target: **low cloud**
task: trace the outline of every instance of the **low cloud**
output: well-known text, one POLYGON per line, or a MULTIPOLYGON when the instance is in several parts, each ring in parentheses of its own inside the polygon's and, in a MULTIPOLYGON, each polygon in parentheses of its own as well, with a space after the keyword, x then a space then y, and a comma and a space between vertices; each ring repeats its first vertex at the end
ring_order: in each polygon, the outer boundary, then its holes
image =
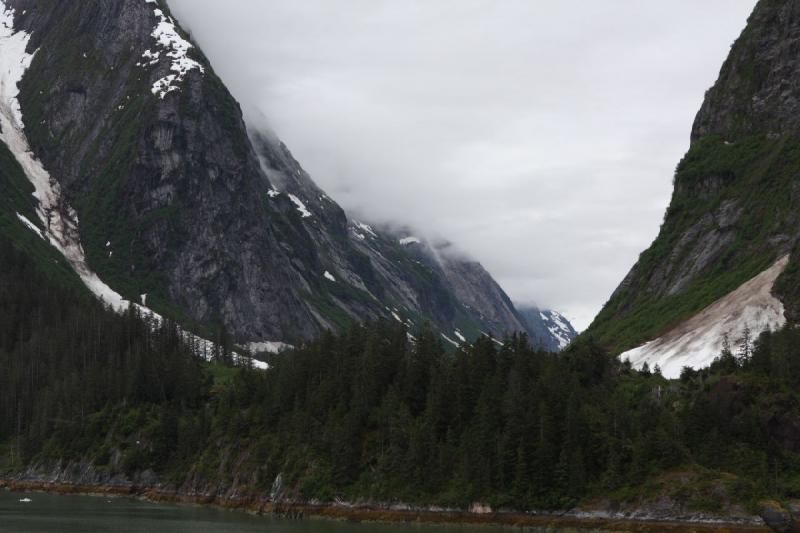
POLYGON ((263 120, 282 138, 320 186, 348 210, 372 221, 408 224, 433 236, 444 237, 483 263, 516 301, 556 308, 584 328, 656 233, 669 200, 673 170, 687 147, 692 119, 756 0, 706 0, 587 2, 580 0, 549 3, 522 1, 435 0, 430 2, 287 0, 168 0, 174 12, 190 30, 253 120, 263 120))

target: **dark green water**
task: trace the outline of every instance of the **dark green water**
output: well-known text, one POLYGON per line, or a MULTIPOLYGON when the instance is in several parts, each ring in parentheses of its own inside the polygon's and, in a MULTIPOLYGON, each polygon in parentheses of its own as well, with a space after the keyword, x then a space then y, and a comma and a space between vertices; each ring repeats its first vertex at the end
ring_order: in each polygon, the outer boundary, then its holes
POLYGON ((66 496, 38 493, 15 493, 0 490, 0 532, 41 532, 92 533, 96 532, 133 533, 228 533, 237 532, 300 533, 491 533, 508 532, 508 529, 480 527, 451 527, 412 525, 351 524, 342 522, 315 520, 288 521, 269 517, 252 516, 242 512, 229 511, 205 507, 158 504, 126 498, 108 498, 77 496, 66 496), (27 497, 31 502, 20 502, 27 497))

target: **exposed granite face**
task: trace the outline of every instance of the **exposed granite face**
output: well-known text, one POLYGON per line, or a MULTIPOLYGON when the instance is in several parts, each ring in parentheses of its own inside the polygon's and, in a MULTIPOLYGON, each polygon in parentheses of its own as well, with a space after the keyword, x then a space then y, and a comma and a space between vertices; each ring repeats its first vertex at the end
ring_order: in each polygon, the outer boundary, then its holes
MULTIPOLYGON (((795 248, 800 238, 800 196, 797 178, 800 174, 800 102, 800 0, 761 0, 754 9, 746 27, 734 44, 715 84, 707 93, 692 127, 690 150, 677 167, 672 198, 658 237, 625 277, 587 333, 609 347, 623 351, 654 338, 731 291, 795 248)), ((799 315, 793 298, 778 290, 789 315, 799 315)), ((786 273, 793 272, 794 256, 786 273)), ((775 287, 788 285, 780 280, 775 287)))
POLYGON ((766 134, 796 134, 800 128, 800 2, 796 0, 761 0, 748 20, 748 25, 732 48, 729 56, 723 65, 717 82, 707 93, 703 104, 695 120, 692 132, 693 142, 708 134, 719 134, 732 141, 744 135, 759 133, 766 134))
POLYGON ((5 0, 15 11, 15 27, 31 34, 29 50, 37 53, 21 84, 19 96, 27 135, 34 152, 62 187, 66 199, 79 213, 81 240, 91 267, 112 287, 133 302, 146 293, 149 307, 192 325, 213 327, 223 323, 239 342, 274 340, 295 342, 352 322, 402 314, 412 316, 418 326, 425 320, 452 336, 455 329, 502 334, 525 328, 507 296, 486 271, 475 262, 436 261, 431 250, 419 257, 389 232, 363 228, 320 189, 275 135, 247 129, 240 108, 203 54, 173 19, 164 0, 89 0, 74 2, 39 0, 5 0), (168 49, 153 35, 159 23, 166 20, 185 44, 177 71, 175 51, 168 49))
POLYGON ((672 295, 680 293, 687 285, 723 254, 736 239, 736 228, 734 224, 739 217, 740 211, 735 200, 724 201, 715 211, 706 214, 682 232, 679 238, 670 252, 666 261, 656 266, 648 279, 647 291, 657 295, 672 295))
POLYGON ((171 60, 164 51, 159 61, 144 65, 146 51, 158 49, 152 32, 159 21, 152 3, 134 0, 47 2, 16 0, 19 26, 32 33, 30 48, 39 50, 22 84, 20 98, 31 147, 63 187, 68 200, 79 212, 82 239, 93 268, 135 301, 141 293, 150 293, 153 304, 177 307, 193 321, 203 324, 223 322, 239 337, 259 338, 304 337, 321 331, 297 290, 302 286, 302 272, 293 265, 289 254, 282 253, 274 227, 279 214, 271 212, 263 197, 269 185, 250 144, 238 106, 196 47, 188 55, 204 67, 188 72, 179 89, 161 98, 150 90, 156 81, 171 74, 171 60))
MULTIPOLYGON (((449 242, 411 242, 403 246, 408 254, 426 268, 435 273, 437 278, 441 280, 444 290, 452 296, 481 331, 498 337, 517 331, 530 333, 530 329, 509 298, 499 285, 479 262, 460 256, 449 242)), ((399 243, 399 235, 394 235, 399 243)))

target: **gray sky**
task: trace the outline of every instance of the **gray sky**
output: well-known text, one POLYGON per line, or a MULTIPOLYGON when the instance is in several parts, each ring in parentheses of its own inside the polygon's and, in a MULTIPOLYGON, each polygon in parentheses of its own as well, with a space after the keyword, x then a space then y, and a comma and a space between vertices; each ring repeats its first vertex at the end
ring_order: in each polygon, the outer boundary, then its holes
POLYGON ((655 237, 669 199, 674 168, 688 146, 690 126, 706 89, 713 83, 730 45, 743 28, 756 0, 562 0, 558 2, 455 0, 168 0, 174 12, 199 43, 248 114, 261 112, 320 186, 348 210, 372 220, 405 222, 449 239, 485 265, 516 302, 532 302, 564 312, 580 329, 585 328, 635 261, 655 237))

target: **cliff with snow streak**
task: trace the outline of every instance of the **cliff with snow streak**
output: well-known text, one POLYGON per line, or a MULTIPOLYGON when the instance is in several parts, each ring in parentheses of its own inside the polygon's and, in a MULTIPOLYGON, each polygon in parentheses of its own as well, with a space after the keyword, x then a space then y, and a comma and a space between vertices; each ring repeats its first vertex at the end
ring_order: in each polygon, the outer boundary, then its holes
POLYGON ((24 228, 56 247, 91 290, 115 308, 144 303, 153 313, 173 317, 192 330, 211 334, 223 325, 239 343, 268 348, 297 342, 356 321, 398 317, 414 329, 430 321, 444 338, 475 337, 484 332, 498 337, 527 327, 501 288, 479 264, 442 256, 421 241, 419 249, 390 232, 353 220, 317 186, 273 133, 248 129, 238 105, 199 48, 182 29, 163 0, 89 0, 75 3, 40 0, 4 0, 0 44, 2 75, 2 140, 16 160, 3 166, 3 177, 16 174, 19 166, 34 188, 34 204, 19 199, 8 211, 8 233, 24 228))
POLYGON ((670 376, 678 375, 681 366, 706 366, 720 351, 722 337, 727 335, 733 344, 749 329, 755 337, 760 331, 781 327, 787 320, 795 323, 800 315, 800 291, 797 284, 800 261, 797 248, 800 233, 800 125, 797 112, 800 99, 800 65, 795 44, 800 38, 800 1, 760 0, 741 35, 735 42, 714 86, 708 91, 692 129, 690 149, 677 168, 674 178, 674 192, 658 237, 640 257, 586 333, 639 365, 646 362, 666 367, 670 376))

